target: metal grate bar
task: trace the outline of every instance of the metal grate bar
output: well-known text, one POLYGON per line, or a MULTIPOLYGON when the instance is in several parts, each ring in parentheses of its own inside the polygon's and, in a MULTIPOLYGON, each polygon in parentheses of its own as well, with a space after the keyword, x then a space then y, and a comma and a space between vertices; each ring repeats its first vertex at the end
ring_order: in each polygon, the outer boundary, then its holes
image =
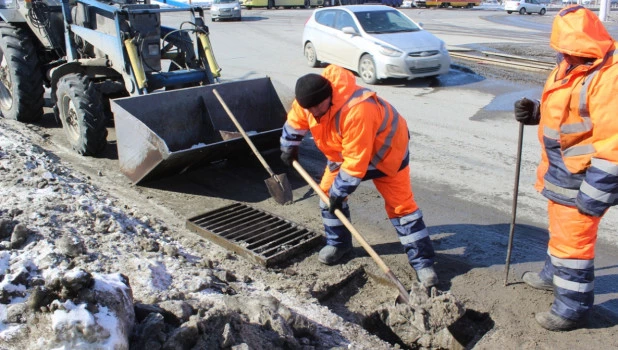
POLYGON ((187 220, 187 228, 205 238, 250 260, 268 267, 289 259, 315 246, 323 240, 323 236, 282 218, 273 215, 264 211, 253 208, 241 203, 235 203, 194 217, 187 220))
MULTIPOLYGON (((247 208, 239 208, 238 210, 224 213, 215 217, 209 218, 206 220, 202 220, 202 223, 214 226, 219 226, 232 221, 237 221, 237 219, 252 212, 247 208)), ((258 215, 260 213, 253 213, 254 215, 258 215)))
POLYGON ((261 246, 266 245, 270 245, 280 240, 280 237, 287 235, 291 233, 297 233, 300 231, 299 230, 293 227, 289 227, 285 229, 284 230, 275 232, 271 235, 267 237, 261 237, 257 240, 252 242, 249 246, 250 248, 257 247, 254 249, 256 249, 261 246))
POLYGON ((247 236, 243 237, 243 240, 254 242, 256 240, 260 239, 261 237, 265 237, 269 238, 271 237, 282 229, 287 226, 289 226, 289 223, 282 223, 275 226, 264 227, 265 231, 262 231, 257 233, 252 237, 251 238, 253 239, 247 239, 247 236))
POLYGON ((194 223, 198 224, 206 220, 222 216, 224 213, 229 212, 234 212, 235 209, 242 207, 242 204, 238 203, 229 206, 220 208, 197 216, 193 218, 194 222, 194 223))
POLYGON ((264 225, 268 225, 277 222, 277 218, 269 218, 265 220, 263 218, 260 223, 257 219, 256 222, 252 222, 251 225, 239 230, 235 232, 231 232, 226 238, 238 240, 243 240, 245 237, 255 235, 259 231, 263 229, 264 225))
POLYGON ((252 220, 254 219, 258 221, 267 218, 267 214, 259 213, 253 213, 246 215, 244 212, 242 215, 238 215, 229 218, 223 222, 212 226, 213 233, 214 232, 233 231, 243 227, 246 225, 246 220, 252 220))
POLYGON ((287 234, 282 236, 275 240, 267 242, 260 246, 255 248, 255 250, 260 250, 261 254, 267 255, 271 251, 278 248, 279 246, 283 246, 292 244, 300 240, 302 233, 295 231, 291 231, 287 234))

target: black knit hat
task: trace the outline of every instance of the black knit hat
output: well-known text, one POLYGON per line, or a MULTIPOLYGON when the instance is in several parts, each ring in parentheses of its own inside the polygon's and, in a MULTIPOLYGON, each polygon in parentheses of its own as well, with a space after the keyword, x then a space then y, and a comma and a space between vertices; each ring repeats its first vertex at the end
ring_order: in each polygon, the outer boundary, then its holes
POLYGON ((304 108, 310 108, 319 104, 332 95, 332 88, 330 82, 325 78, 320 75, 311 73, 303 76, 298 79, 296 84, 295 91, 296 99, 300 106, 304 108))

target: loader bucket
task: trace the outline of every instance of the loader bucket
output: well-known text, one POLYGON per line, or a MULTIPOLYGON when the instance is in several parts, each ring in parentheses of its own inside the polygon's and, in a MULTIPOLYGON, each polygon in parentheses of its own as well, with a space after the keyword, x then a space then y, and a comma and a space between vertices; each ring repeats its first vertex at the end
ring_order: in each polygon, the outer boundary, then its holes
POLYGON ((174 90, 112 100, 111 107, 114 114, 118 153, 121 172, 136 184, 183 172, 190 168, 244 153, 250 154, 251 150, 243 137, 235 132, 238 130, 212 92, 216 88, 219 94, 228 101, 228 105, 257 148, 261 151, 278 147, 281 130, 286 118, 286 112, 269 78, 255 79, 174 90))

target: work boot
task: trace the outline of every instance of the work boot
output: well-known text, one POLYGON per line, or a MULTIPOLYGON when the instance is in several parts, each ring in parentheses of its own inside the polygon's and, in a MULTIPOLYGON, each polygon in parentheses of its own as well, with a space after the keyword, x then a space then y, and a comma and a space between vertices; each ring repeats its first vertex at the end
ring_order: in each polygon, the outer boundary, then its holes
POLYGON ((528 285, 536 289, 543 290, 553 291, 553 283, 550 281, 546 281, 542 279, 538 273, 527 271, 522 276, 522 280, 528 285))
POLYGON ((352 251, 352 247, 338 247, 327 245, 321 249, 318 256, 318 261, 324 264, 331 265, 339 261, 343 256, 352 251))
POLYGON ((583 320, 578 321, 574 320, 567 319, 557 315, 550 311, 548 312, 543 312, 535 314, 536 321, 544 328, 551 331, 565 331, 570 330, 581 327, 584 323, 583 320))
POLYGON ((438 284, 438 277, 432 265, 418 270, 416 271, 417 277, 419 281, 424 287, 429 288, 438 284))

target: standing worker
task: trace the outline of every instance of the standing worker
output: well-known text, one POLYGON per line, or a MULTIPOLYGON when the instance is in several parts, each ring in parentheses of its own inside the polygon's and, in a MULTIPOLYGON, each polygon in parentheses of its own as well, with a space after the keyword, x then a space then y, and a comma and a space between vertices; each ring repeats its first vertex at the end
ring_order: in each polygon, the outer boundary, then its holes
POLYGON ((281 140, 282 160, 289 167, 298 157, 298 148, 305 134, 310 130, 316 145, 327 158, 327 164, 319 187, 329 196, 329 203, 319 202, 326 235, 326 245, 319 253, 318 259, 321 263, 332 265, 353 249, 351 234, 333 212, 339 208, 349 220, 350 214, 347 199, 355 190, 362 180, 371 179, 384 199, 386 212, 398 235, 409 261, 422 285, 428 288, 438 283, 438 278, 433 267, 435 253, 421 211, 414 200, 409 171, 409 133, 405 119, 387 102, 378 97, 376 93, 357 85, 354 75, 349 71, 331 64, 321 74, 308 74, 298 79, 295 88, 296 97, 283 128, 281 140))
POLYGON ((539 125, 538 137, 542 147, 541 161, 537 171, 536 189, 548 199, 549 234, 548 255, 541 273, 526 272, 522 277, 525 283, 537 289, 554 290, 554 302, 549 312, 536 313, 535 319, 543 327, 554 332, 583 327, 594 303, 594 256, 599 222, 608 208, 618 203, 618 60, 615 43, 596 15, 584 7, 576 5, 562 9, 554 19, 550 42, 551 47, 558 52, 559 62, 548 78, 540 101, 524 98, 514 103, 515 118, 525 125, 539 125))

